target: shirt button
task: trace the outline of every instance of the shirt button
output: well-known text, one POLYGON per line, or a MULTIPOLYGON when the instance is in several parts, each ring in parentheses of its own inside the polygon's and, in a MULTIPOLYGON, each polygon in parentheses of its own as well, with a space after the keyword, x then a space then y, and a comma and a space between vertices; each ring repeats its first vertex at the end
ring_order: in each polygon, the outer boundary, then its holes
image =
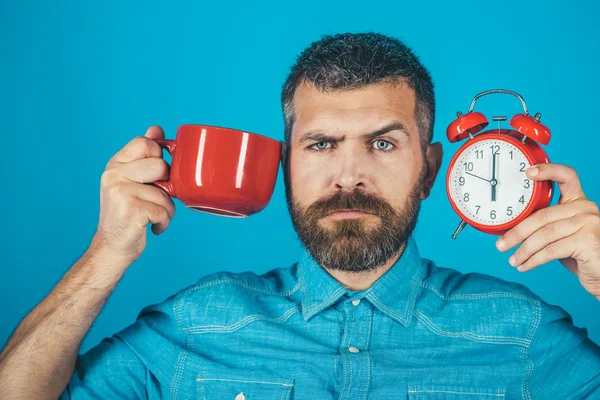
POLYGON ((348 350, 353 353, 359 353, 359 349, 358 349, 355 347, 349 347, 348 350))
POLYGON ((356 299, 352 301, 352 303, 355 307, 356 306, 360 303, 360 299, 356 299))
POLYGON ((246 398, 242 391, 241 393, 240 393, 236 396, 234 400, 245 400, 246 398))

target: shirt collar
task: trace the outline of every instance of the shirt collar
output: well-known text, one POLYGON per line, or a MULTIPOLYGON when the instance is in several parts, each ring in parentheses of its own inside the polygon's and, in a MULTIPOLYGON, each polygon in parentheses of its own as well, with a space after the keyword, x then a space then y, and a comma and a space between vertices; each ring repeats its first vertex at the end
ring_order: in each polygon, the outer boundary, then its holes
MULTIPOLYGON (((426 273, 425 265, 422 261, 414 238, 411 236, 407 241, 404 251, 394 265, 368 289, 358 293, 352 298, 365 298, 382 312, 406 326, 410 323, 420 285, 426 273)), ((298 273, 302 295, 302 309, 303 317, 307 321, 320 312, 333 304, 350 291, 334 278, 317 263, 306 249, 298 265, 298 273)))

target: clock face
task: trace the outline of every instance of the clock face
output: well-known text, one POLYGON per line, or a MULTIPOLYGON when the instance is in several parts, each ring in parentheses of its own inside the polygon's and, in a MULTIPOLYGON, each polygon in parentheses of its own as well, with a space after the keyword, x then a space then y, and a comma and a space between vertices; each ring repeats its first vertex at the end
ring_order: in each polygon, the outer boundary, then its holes
POLYGON ((470 220, 483 225, 501 225, 507 223, 516 218, 525 210, 532 198, 534 182, 527 177, 525 171, 530 165, 525 155, 515 146, 509 142, 495 139, 477 141, 464 150, 455 162, 449 176, 449 193, 458 209, 470 220))

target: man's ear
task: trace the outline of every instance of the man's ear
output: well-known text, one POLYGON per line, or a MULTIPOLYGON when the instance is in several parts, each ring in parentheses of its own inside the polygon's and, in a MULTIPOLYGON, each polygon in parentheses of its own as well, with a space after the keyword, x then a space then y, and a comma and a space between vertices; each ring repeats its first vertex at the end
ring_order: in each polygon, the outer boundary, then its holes
POLYGON ((281 160, 283 164, 285 164, 287 160, 288 146, 286 142, 284 141, 279 141, 281 145, 281 160))
POLYGON ((441 143, 436 142, 428 145, 426 152, 426 173, 424 177, 422 193, 421 194, 421 199, 424 200, 429 197, 430 192, 434 184, 442 163, 443 153, 443 149, 441 143))
POLYGON ((281 163, 284 176, 284 182, 287 186, 289 183, 289 148, 287 143, 283 141, 280 141, 281 145, 281 163))

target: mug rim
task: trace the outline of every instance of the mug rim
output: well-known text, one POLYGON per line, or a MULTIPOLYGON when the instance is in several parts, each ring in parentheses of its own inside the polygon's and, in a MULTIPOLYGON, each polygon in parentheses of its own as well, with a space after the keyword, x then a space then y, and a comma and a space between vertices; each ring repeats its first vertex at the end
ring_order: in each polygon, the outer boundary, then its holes
POLYGON ((191 126, 196 127, 200 127, 217 128, 246 133, 261 137, 266 139, 275 141, 281 143, 285 143, 281 140, 275 139, 271 137, 262 134, 258 134, 258 133, 237 128, 233 128, 224 126, 215 125, 199 124, 193 123, 189 123, 187 124, 183 124, 179 125, 177 130, 182 127, 191 126))

